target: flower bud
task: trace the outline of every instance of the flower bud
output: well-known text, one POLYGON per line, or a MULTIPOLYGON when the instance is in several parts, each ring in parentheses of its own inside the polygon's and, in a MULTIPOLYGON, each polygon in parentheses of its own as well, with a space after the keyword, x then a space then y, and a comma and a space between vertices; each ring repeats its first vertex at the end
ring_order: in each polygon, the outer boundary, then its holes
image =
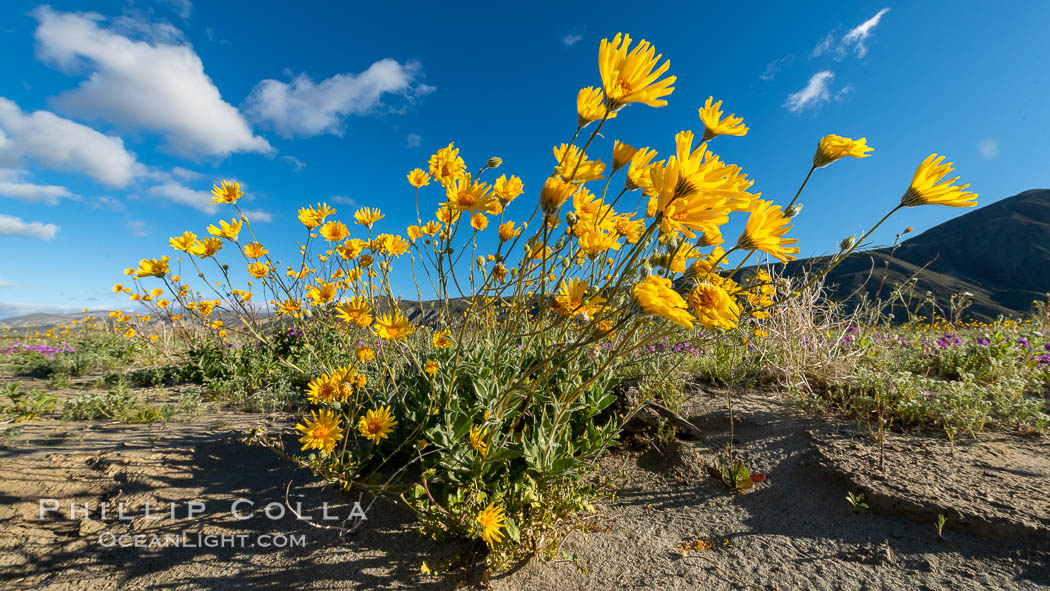
POLYGON ((502 163, 502 159, 498 157, 490 157, 487 162, 487 168, 496 168, 500 167, 502 163))
POLYGON ((574 212, 569 212, 566 216, 566 221, 569 226, 575 226, 579 219, 579 215, 574 212))
POLYGON ((856 245, 857 241, 855 233, 852 235, 843 239, 840 243, 840 251, 846 251, 852 249, 856 245))
POLYGON ((788 207, 784 212, 786 217, 792 218, 798 215, 801 211, 804 205, 800 203, 796 203, 788 207))

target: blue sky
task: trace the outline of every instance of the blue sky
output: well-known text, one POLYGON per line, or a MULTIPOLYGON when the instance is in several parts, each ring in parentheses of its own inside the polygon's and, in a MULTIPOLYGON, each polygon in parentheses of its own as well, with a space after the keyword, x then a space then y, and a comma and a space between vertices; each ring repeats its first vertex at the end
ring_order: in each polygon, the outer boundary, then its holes
MULTIPOLYGON (((897 202, 918 163, 931 152, 945 153, 984 205, 1027 189, 1048 187, 1050 50, 1044 41, 1050 3, 1013 3, 1008 11, 983 2, 835 3, 758 3, 708 6, 698 3, 620 3, 585 4, 543 3, 452 5, 436 3, 212 2, 181 0, 34 3, 14 0, 0 4, 0 51, 6 66, 0 85, 0 318, 33 311, 127 306, 109 290, 140 257, 172 254, 166 239, 188 229, 199 233, 230 211, 210 207, 206 191, 221 178, 243 182, 262 242, 278 254, 289 253, 304 233, 294 218, 297 207, 323 200, 335 206, 344 221, 358 205, 380 206, 388 215, 378 229, 398 233, 412 220, 413 195, 403 176, 453 139, 473 171, 493 154, 504 158, 503 172, 523 177, 526 191, 510 212, 526 218, 553 163, 552 146, 568 141, 575 127, 575 94, 583 86, 598 85, 597 50, 600 40, 621 31, 652 41, 679 79, 666 107, 631 106, 607 124, 596 154, 607 161, 613 138, 670 153, 676 131, 703 129, 696 110, 712 94, 752 129, 744 138, 718 138, 711 148, 747 171, 764 197, 786 204, 806 174, 817 140, 828 133, 867 138, 875 153, 865 160, 845 159, 817 172, 802 198, 805 208, 792 231, 806 255, 830 252, 842 237, 863 230, 897 202)), ((930 206, 904 211, 872 238, 883 245, 907 225, 921 231, 966 211, 930 206)), ((421 194, 428 211, 444 197, 434 185, 421 194)), ((724 232, 732 242, 746 217, 741 213, 724 232)))

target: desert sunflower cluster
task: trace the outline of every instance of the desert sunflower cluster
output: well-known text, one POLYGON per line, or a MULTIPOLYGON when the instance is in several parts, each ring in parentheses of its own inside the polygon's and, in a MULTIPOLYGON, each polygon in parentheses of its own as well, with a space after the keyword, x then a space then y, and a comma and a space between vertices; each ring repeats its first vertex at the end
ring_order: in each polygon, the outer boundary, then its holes
MULTIPOLYGON (((381 209, 363 207, 343 216, 325 202, 297 210, 304 237, 288 265, 273 257, 237 204, 244 194, 237 182, 224 182, 213 189, 213 201, 237 214, 198 234, 188 231, 168 241, 180 255, 141 260, 129 273, 134 287, 118 286, 151 307, 179 339, 264 340, 293 329, 305 343, 303 356, 287 363, 303 374, 305 411, 296 426, 302 449, 286 454, 328 480, 400 497, 437 531, 476 539, 491 549, 496 563, 524 549, 535 550, 556 539, 557 524, 588 504, 586 475, 593 461, 612 443, 635 409, 616 403, 616 389, 639 350, 672 334, 697 341, 767 320, 783 297, 770 273, 760 269, 743 282, 737 272, 751 256, 787 263, 800 253, 790 233, 799 195, 784 207, 761 195, 741 167, 723 160, 712 146, 748 134, 742 117, 726 113, 712 96, 700 107, 695 129, 667 135, 667 146, 634 146, 627 138, 606 140, 618 118, 665 106, 675 87, 669 64, 650 43, 619 34, 599 45, 597 85, 582 88, 576 96, 576 126, 568 141, 553 145, 550 177, 530 182, 500 171, 504 163, 497 156, 469 164, 452 141, 408 174, 404 203, 414 205, 414 223, 400 228, 381 209), (179 275, 205 277, 205 267, 220 279, 194 291, 179 275), (219 255, 230 255, 247 273, 240 287, 219 255), (747 220, 735 242, 722 231, 736 215, 747 220), (395 277, 412 278, 415 294, 394 293, 395 277), (164 285, 147 291, 146 280, 164 285)), ((941 178, 951 169, 933 156, 921 166, 898 207, 922 204, 972 205, 971 194, 941 178)), ((844 157, 868 157, 866 141, 830 135, 820 140, 810 173, 844 157)))

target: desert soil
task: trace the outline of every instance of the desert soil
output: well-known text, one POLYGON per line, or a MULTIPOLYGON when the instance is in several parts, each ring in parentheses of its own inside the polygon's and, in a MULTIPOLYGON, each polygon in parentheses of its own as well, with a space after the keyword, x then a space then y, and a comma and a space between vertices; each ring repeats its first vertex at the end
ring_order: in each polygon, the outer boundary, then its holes
POLYGON ((744 494, 734 494, 707 472, 730 438, 724 395, 691 384, 683 415, 702 436, 659 447, 634 442, 610 454, 601 462, 601 474, 616 483, 616 496, 597 503, 596 512, 562 542, 561 552, 576 559, 547 562, 534 558, 484 582, 477 572, 423 575, 419 567, 453 559, 463 548, 420 535, 409 512, 390 502, 351 495, 315 483, 313 477, 267 450, 242 442, 249 428, 265 425, 272 432, 289 431, 288 417, 213 410, 190 422, 147 425, 65 422, 49 419, 20 424, 18 434, 5 437, 0 462, 0 588, 69 590, 146 589, 407 589, 491 588, 499 590, 676 589, 1050 589, 1050 445, 1045 439, 988 433, 950 445, 938 434, 889 433, 882 470, 878 451, 865 427, 829 418, 802 415, 774 393, 735 394, 735 446, 741 458, 768 478, 744 494), (274 517, 287 492, 289 502, 314 520, 308 523, 289 514, 270 520, 262 510, 271 502, 274 517), (204 547, 199 536, 234 536, 237 546, 204 547), (870 509, 855 513, 845 498, 848 492, 863 493, 870 509), (40 518, 40 498, 58 499, 61 508, 40 518), (140 536, 144 548, 113 545, 123 534, 140 536), (276 547, 282 536, 303 536, 304 546, 276 547), (152 545, 182 536, 197 548, 152 545), (341 520, 353 513, 354 502, 361 502, 368 520, 341 520), (251 508, 252 517, 237 520, 230 507, 239 498, 241 517, 251 508), (936 534, 936 515, 947 515, 942 538, 936 534), (191 520, 188 503, 201 502, 205 508, 191 520), (113 515, 119 502, 125 504, 127 521, 113 515), (326 502, 335 521, 322 521, 322 504, 326 502), (70 516, 69 502, 90 508, 70 516), (148 520, 142 510, 147 501, 153 509, 148 520))

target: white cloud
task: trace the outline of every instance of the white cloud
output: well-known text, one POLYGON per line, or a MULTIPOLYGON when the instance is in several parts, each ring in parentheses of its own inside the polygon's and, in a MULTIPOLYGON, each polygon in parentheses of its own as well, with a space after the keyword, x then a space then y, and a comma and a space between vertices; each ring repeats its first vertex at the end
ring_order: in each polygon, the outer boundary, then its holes
MULTIPOLYGON (((149 194, 165 198, 175 203, 188 206, 208 215, 215 215, 222 211, 218 205, 211 202, 212 196, 210 190, 195 190, 187 187, 173 180, 168 180, 162 184, 153 186, 149 190, 149 194)), ((252 222, 272 222, 272 214, 263 210, 242 210, 243 214, 252 222)), ((244 189, 244 183, 241 184, 244 189)))
POLYGON ((567 47, 571 47, 583 39, 584 35, 586 32, 586 26, 582 27, 573 27, 571 31, 562 37, 561 42, 567 47))
POLYGON ((263 210, 242 210, 242 214, 252 223, 267 223, 272 222, 272 214, 263 210))
POLYGON ((812 52, 812 57, 818 57, 826 53, 831 50, 834 44, 834 33, 829 33, 815 46, 812 52))
POLYGON ((121 201, 115 198, 108 196, 100 196, 94 201, 88 203, 88 205, 94 209, 102 209, 112 211, 123 211, 125 207, 121 201))
POLYGON ((149 189, 149 194, 166 198, 176 203, 186 205, 204 213, 212 215, 216 214, 219 210, 216 204, 211 203, 212 194, 208 191, 200 191, 191 189, 174 181, 170 181, 154 186, 149 189))
POLYGON ((191 0, 161 0, 163 4, 168 5, 171 10, 182 19, 188 19, 192 13, 193 5, 191 0))
POLYGON ((64 187, 55 185, 42 185, 26 182, 19 171, 0 169, 0 196, 13 198, 32 203, 39 202, 54 206, 59 204, 61 198, 67 198, 73 200, 79 200, 80 196, 74 194, 64 187))
POLYGON ((3 214, 0 214, 0 236, 18 236, 34 238, 45 240, 52 240, 59 229, 59 226, 50 223, 32 222, 25 222, 20 218, 3 214))
POLYGON ((0 288, 11 288, 16 286, 17 285, 6 281, 0 280, 0 288))
POLYGON ((985 159, 990 160, 995 159, 999 152, 998 142, 993 138, 985 138, 980 141, 978 145, 978 151, 980 156, 985 159))
POLYGON ((281 157, 281 161, 282 160, 289 163, 293 166, 294 172, 299 173, 306 165, 306 163, 290 155, 285 155, 281 157))
POLYGON ((150 41, 135 41, 113 29, 101 28, 102 17, 88 13, 59 13, 45 6, 35 10, 34 14, 40 23, 35 32, 38 56, 68 72, 88 72, 89 76, 80 86, 57 97, 54 102, 67 112, 86 118, 99 118, 128 129, 143 129, 159 133, 165 138, 169 149, 187 156, 224 156, 236 152, 272 152, 273 148, 261 136, 256 136, 237 109, 223 100, 218 89, 204 71, 202 61, 189 44, 175 41, 170 25, 163 39, 154 34, 150 41))
POLYGON ((813 75, 803 89, 789 95, 784 106, 791 112, 798 113, 808 108, 814 108, 832 99, 829 88, 834 78, 834 74, 829 70, 824 70, 813 75))
POLYGON ((42 202, 48 205, 58 205, 60 198, 67 198, 78 201, 79 197, 64 187, 53 185, 39 185, 27 183, 0 181, 0 196, 9 197, 28 202, 42 202))
POLYGON ((171 170, 171 175, 177 178, 188 181, 199 180, 205 176, 198 172, 177 166, 171 170))
POLYGON ((774 80, 776 73, 782 69, 784 65, 792 61, 794 56, 789 54, 773 61, 768 64, 767 65, 763 73, 759 75, 759 78, 763 80, 770 81, 774 80))
POLYGON ((148 236, 147 227, 146 222, 137 220, 135 221, 130 221, 127 225, 132 234, 136 237, 144 237, 148 236))
POLYGON ((406 146, 409 148, 416 148, 420 146, 422 142, 422 138, 419 134, 411 133, 406 138, 406 146))
POLYGON ((121 138, 106 135, 86 126, 41 110, 26 115, 17 104, 0 96, 0 167, 21 168, 30 162, 44 167, 83 173, 107 185, 124 187, 136 176, 140 168, 133 155, 126 150, 121 138))
POLYGON ((884 15, 889 12, 890 8, 883 8, 875 15, 860 25, 851 30, 843 37, 838 49, 840 55, 844 55, 852 45, 857 57, 864 58, 868 50, 866 43, 872 33, 873 29, 877 26, 884 15))
POLYGON ((337 74, 316 84, 307 75, 301 74, 288 83, 270 79, 259 82, 245 101, 244 110, 251 119, 272 128, 283 137, 308 137, 326 133, 342 137, 345 119, 350 115, 365 115, 382 106, 382 100, 385 94, 399 95, 410 101, 416 97, 432 92, 435 88, 418 82, 421 68, 419 62, 409 61, 403 65, 390 57, 373 63, 367 70, 358 74, 337 74))
POLYGON ((336 203, 343 204, 355 207, 359 204, 355 200, 347 196, 343 195, 334 195, 329 199, 336 203))

